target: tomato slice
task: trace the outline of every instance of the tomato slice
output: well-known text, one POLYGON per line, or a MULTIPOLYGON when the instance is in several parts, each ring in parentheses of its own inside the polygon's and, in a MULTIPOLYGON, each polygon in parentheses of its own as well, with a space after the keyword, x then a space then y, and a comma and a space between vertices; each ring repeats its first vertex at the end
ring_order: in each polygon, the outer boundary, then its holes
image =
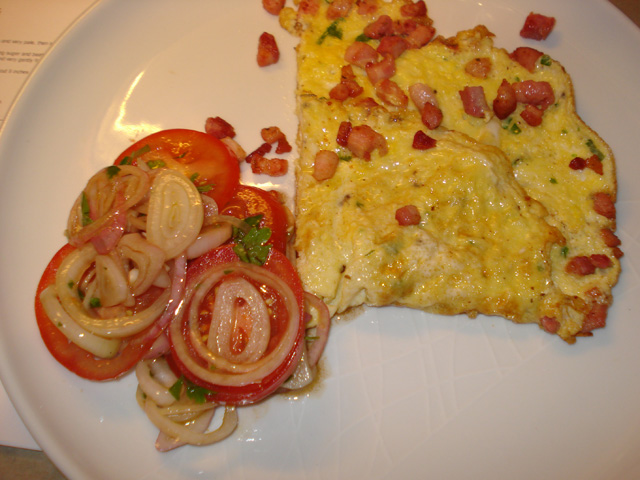
POLYGON ((284 206, 276 199, 272 193, 256 187, 244 185, 239 185, 234 195, 221 213, 243 219, 259 214, 264 215, 259 226, 262 228, 267 227, 271 229, 271 235, 270 239, 267 243, 271 244, 280 251, 286 253, 287 246, 289 235, 289 217, 284 206))
MULTIPOLYGON (((40 300, 40 294, 47 287, 55 282, 56 273, 64 258, 74 250, 73 246, 66 243, 53 257, 46 268, 37 287, 35 299, 35 311, 37 324, 42 338, 46 346, 55 359, 70 371, 86 379, 98 381, 114 379, 129 371, 146 354, 153 344, 156 338, 146 335, 153 325, 126 340, 124 346, 116 357, 109 359, 100 359, 71 342, 67 338, 52 322, 47 315, 40 300)), ((156 298, 143 298, 145 304, 152 302, 156 298)))
POLYGON ((188 177, 193 179, 195 184, 205 193, 216 201, 219 207, 224 206, 232 197, 239 182, 240 172, 238 160, 220 140, 203 132, 187 129, 170 129, 154 133, 140 140, 121 153, 114 163, 119 164, 128 157, 134 165, 139 158, 144 158, 158 152, 168 154, 176 163, 168 166, 179 169, 188 177))
MULTIPOLYGON (((228 404, 239 405, 253 403, 261 400, 276 391, 280 386, 291 374, 298 364, 305 330, 304 309, 304 294, 301 282, 294 267, 282 252, 272 249, 263 267, 281 278, 293 291, 299 310, 300 319, 294 348, 288 354, 285 360, 269 374, 257 382, 241 386, 229 386, 213 385, 197 377, 182 364, 172 345, 172 353, 168 361, 178 374, 182 374, 193 383, 214 392, 209 396, 212 401, 228 404)), ((194 278, 199 278, 202 273, 214 266, 222 265, 239 260, 233 249, 233 245, 225 245, 213 250, 193 261, 187 272, 187 283, 194 278)), ((278 307, 278 302, 269 302, 272 310, 272 331, 284 331, 289 316, 286 309, 278 307)), ((183 319, 182 330, 185 341, 190 344, 186 314, 183 319)), ((195 351, 190 352, 196 357, 195 351)), ((201 362, 202 367, 207 365, 201 362)))

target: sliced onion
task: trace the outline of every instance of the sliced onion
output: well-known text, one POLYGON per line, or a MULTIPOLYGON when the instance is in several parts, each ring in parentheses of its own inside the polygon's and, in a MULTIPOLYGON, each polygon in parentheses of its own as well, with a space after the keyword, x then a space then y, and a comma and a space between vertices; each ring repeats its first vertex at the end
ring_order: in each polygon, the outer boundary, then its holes
POLYGON ((140 295, 146 291, 154 282, 163 269, 165 258, 164 251, 160 248, 150 243, 141 234, 133 233, 122 236, 117 248, 120 255, 132 261, 136 266, 138 273, 136 278, 131 287, 134 295, 140 295))
POLYGON ((171 271, 170 294, 165 310, 161 317, 156 321, 146 334, 145 338, 157 338, 162 335, 166 335, 166 328, 179 310, 183 302, 183 297, 186 279, 187 263, 185 255, 181 255, 172 262, 171 271))
POLYGON ((174 170, 164 169, 157 173, 152 184, 147 221, 147 240, 164 250, 167 259, 173 258, 181 254, 197 237, 203 224, 204 213, 200 194, 194 184, 183 174, 174 170))
POLYGON ((223 281, 218 288, 214 305, 207 346, 210 350, 215 351, 224 358, 234 363, 240 363, 255 362, 263 356, 268 346, 271 332, 269 315, 266 304, 257 289, 249 282, 241 277, 235 277, 223 281), (246 337, 246 344, 240 353, 232 350, 233 337, 239 329, 243 330, 246 337), (246 302, 241 305, 237 305, 240 298, 246 302))
POLYGON ((221 139, 222 144, 223 142, 227 148, 232 154, 236 156, 239 161, 246 159, 246 154, 245 150, 241 147, 239 143, 234 140, 230 137, 225 137, 221 139))
POLYGON ((180 361, 193 375, 210 384, 225 386, 242 386, 258 382, 272 372, 287 359, 287 357, 296 347, 300 319, 300 315, 295 295, 288 285, 273 273, 257 266, 241 262, 233 262, 228 264, 216 265, 191 282, 185 293, 185 304, 190 306, 175 318, 169 326, 169 333, 173 347, 173 351, 180 361), (248 363, 232 363, 208 349, 198 330, 198 322, 199 306, 211 288, 215 287, 219 280, 231 271, 238 272, 274 289, 282 296, 289 315, 289 320, 278 345, 270 352, 257 361, 248 363), (199 356, 213 366, 213 370, 202 366, 191 356, 190 347, 183 336, 182 327, 184 315, 189 329, 190 342, 199 356), (218 370, 230 372, 225 373, 218 370))
POLYGON ((315 328, 314 338, 308 342, 308 362, 311 367, 315 366, 318 362, 323 352, 327 342, 331 325, 331 317, 328 309, 325 303, 318 297, 305 291, 305 311, 310 310, 312 321, 307 326, 308 329, 315 328))
POLYGON ((294 372, 287 381, 283 383, 282 387, 290 390, 294 390, 302 388, 310 384, 314 379, 316 375, 315 368, 308 363, 308 352, 304 349, 297 367, 294 372))
MULTIPOLYGON (((151 374, 151 365, 155 360, 142 360, 136 365, 135 372, 140 388, 148 398, 152 400, 156 405, 163 406, 172 405, 176 400, 167 387, 154 379, 151 374)), ((177 379, 174 374, 174 384, 177 379)))
POLYGON ((148 351, 142 359, 155 359, 160 357, 170 352, 170 343, 168 338, 166 334, 161 334, 156 340, 148 351))
MULTIPOLYGON (((188 426, 189 429, 197 433, 204 433, 208 428, 215 414, 216 408, 207 405, 208 409, 193 420, 191 422, 188 426)), ((184 441, 178 440, 160 431, 156 440, 155 445, 156 449, 161 452, 166 452, 188 444, 184 441)))
POLYGON ((246 233, 252 228, 249 224, 243 220, 233 216, 229 215, 217 215, 211 219, 211 223, 227 223, 245 233, 246 233))
POLYGON ((102 307, 109 307, 124 303, 131 295, 129 288, 127 277, 121 265, 110 255, 97 255, 95 258, 96 285, 97 283, 96 296, 100 299, 102 307))
POLYGON ((201 195, 204 217, 203 224, 206 226, 215 223, 214 219, 219 213, 219 208, 215 200, 207 195, 201 195))
POLYGON ((232 237, 232 229, 230 224, 226 223, 222 223, 204 227, 195 240, 186 250, 186 254, 188 259, 196 258, 202 255, 208 251, 221 245, 232 237))
POLYGON ((65 312, 56 295, 55 287, 51 285, 41 292, 40 299, 47 316, 56 327, 73 343, 92 354, 101 358, 113 358, 118 353, 121 341, 116 339, 107 339, 94 335, 81 327, 65 312))
POLYGON ((179 423, 174 422, 170 419, 162 415, 159 408, 150 400, 146 398, 143 408, 148 417, 155 426, 163 433, 181 442, 192 445, 209 445, 220 441, 228 437, 235 429, 238 423, 238 417, 235 407, 226 407, 221 425, 214 431, 203 433, 193 430, 187 426, 179 423))
POLYGON ((67 232, 69 236, 69 243, 78 248, 114 223, 114 219, 134 206, 147 194, 150 184, 150 177, 138 167, 124 165, 118 167, 120 172, 110 181, 105 169, 100 171, 90 179, 85 190, 92 192, 86 196, 97 198, 102 197, 109 199, 100 206, 96 208, 98 217, 87 225, 83 225, 82 194, 77 199, 70 213, 67 224, 67 232), (116 201, 116 195, 112 190, 121 190, 120 201, 116 201))
POLYGON ((120 338, 136 334, 148 327, 164 312, 171 295, 170 289, 166 289, 155 301, 152 305, 138 313, 104 319, 96 318, 88 314, 85 308, 77 296, 76 288, 83 274, 91 265, 97 254, 92 244, 85 244, 82 248, 72 251, 62 262, 56 275, 56 292, 64 309, 80 326, 99 336, 120 338))

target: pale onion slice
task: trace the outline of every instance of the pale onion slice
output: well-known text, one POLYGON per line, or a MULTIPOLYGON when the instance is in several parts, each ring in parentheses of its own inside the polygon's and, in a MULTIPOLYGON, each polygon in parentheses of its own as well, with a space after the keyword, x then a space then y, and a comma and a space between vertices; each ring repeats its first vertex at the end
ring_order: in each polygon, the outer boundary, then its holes
POLYGON ((164 251, 160 248, 150 243, 141 234, 135 233, 123 235, 118 244, 117 249, 121 256, 132 261, 137 269, 137 275, 131 285, 131 288, 134 295, 140 295, 146 291, 154 282, 163 270, 165 259, 164 251))
POLYGON ((109 307, 124 303, 131 295, 129 288, 127 276, 122 267, 111 255, 97 255, 95 258, 96 286, 97 286, 95 294, 100 300, 102 307, 109 307))
MULTIPOLYGON (((169 390, 168 387, 156 380, 152 375, 152 365, 155 360, 142 360, 136 365, 135 372, 139 384, 139 388, 143 391, 147 398, 152 400, 156 405, 163 406, 167 406, 173 404, 176 400, 176 399, 169 390)), ((173 374, 173 383, 178 380, 173 374)))
POLYGON ((314 379, 316 375, 316 369, 309 365, 308 358, 308 352, 304 349, 298 365, 288 380, 283 383, 282 387, 291 390, 300 389, 310 384, 314 379))
POLYGON ((144 400, 143 408, 148 417, 155 426, 163 433, 179 442, 192 445, 209 445, 220 441, 226 438, 234 431, 238 424, 238 415, 235 407, 227 406, 225 410, 221 425, 216 430, 209 432, 200 432, 190 428, 186 425, 172 421, 171 419, 163 415, 158 407, 148 398, 144 400))
POLYGON ((186 249, 186 254, 188 259, 196 258, 202 255, 208 251, 221 245, 232 237, 232 228, 230 224, 225 223, 205 226, 201 231, 194 242, 186 249))
MULTIPOLYGON (((208 429, 215 414, 215 409, 207 405, 208 409, 189 422, 188 428, 193 431, 199 433, 203 433, 208 429)), ((186 445, 186 442, 175 439, 160 431, 156 440, 155 445, 156 449, 160 452, 166 452, 177 448, 186 445)), ((175 421, 180 421, 173 418, 171 419, 175 421)))
POLYGON ((173 319, 169 327, 169 333, 175 353, 180 361, 193 375, 210 384, 225 386, 242 386, 260 381, 284 362, 289 354, 296 346, 300 317, 297 300, 291 288, 272 272, 257 266, 241 262, 233 262, 228 264, 216 265, 191 281, 185 292, 185 304, 190 304, 188 309, 173 319), (256 362, 241 364, 230 362, 208 349, 198 330, 198 322, 199 306, 211 288, 215 287, 219 280, 233 270, 250 277, 260 283, 276 290, 282 296, 290 319, 279 343, 273 350, 256 362), (182 315, 187 315, 191 343, 197 354, 214 368, 202 367, 192 355, 182 332, 182 315), (232 373, 219 373, 220 369, 232 373))
POLYGON ((204 217, 203 224, 206 226, 215 223, 214 219, 219 213, 219 208, 215 200, 207 195, 202 195, 201 193, 201 198, 203 206, 203 211, 204 217))
POLYGON ((264 300, 258 291, 252 284, 242 277, 235 277, 223 281, 217 289, 216 300, 213 309, 207 346, 210 350, 215 351, 224 358, 234 363, 242 363, 255 362, 262 357, 268 346, 271 332, 269 314, 264 300), (232 347, 237 330, 242 330, 246 339, 246 344, 240 352, 235 352, 232 347), (240 303, 240 299, 245 301, 240 303))
POLYGON ((171 289, 165 289, 152 305, 138 313, 102 319, 91 316, 87 311, 78 297, 76 288, 85 271, 91 266, 97 254, 93 244, 89 243, 71 252, 62 262, 56 275, 56 292, 64 309, 74 321, 87 330, 99 336, 121 338, 138 333, 146 328, 159 318, 166 308, 171 295, 171 289))
POLYGON ((177 402, 173 404, 159 409, 160 413, 165 416, 170 417, 172 420, 184 422, 189 420, 212 408, 212 403, 209 402, 205 403, 187 403, 177 402))
POLYGON ((230 152, 237 157, 239 161, 246 159, 246 154, 245 150, 241 147, 239 143, 234 140, 230 137, 225 137, 220 140, 222 141, 230 152))
POLYGON ((54 285, 50 285, 41 292, 40 300, 49 319, 69 340, 81 348, 98 357, 103 358, 113 358, 118 352, 121 342, 119 339, 107 339, 94 335, 81 327, 65 312, 57 297, 54 285))
POLYGON ((149 202, 149 210, 147 220, 147 240, 164 250, 167 259, 173 258, 181 254, 197 237, 202 227, 204 215, 201 196, 196 187, 185 175, 174 170, 164 169, 156 174, 152 184, 149 202))
POLYGON ((305 310, 311 315, 311 319, 306 326, 308 331, 313 332, 309 336, 314 338, 307 341, 308 349, 308 354, 307 359, 310 366, 313 367, 317 364, 326 346, 328 339, 331 326, 331 316, 325 303, 318 297, 308 292, 305 292, 305 310))
MULTIPOLYGON (((165 357, 160 357, 162 358, 157 358, 150 362, 149 367, 150 372, 152 377, 159 383, 168 389, 172 387, 178 380, 178 378, 169 365, 165 357)), ((163 337, 167 337, 163 335, 163 337)))

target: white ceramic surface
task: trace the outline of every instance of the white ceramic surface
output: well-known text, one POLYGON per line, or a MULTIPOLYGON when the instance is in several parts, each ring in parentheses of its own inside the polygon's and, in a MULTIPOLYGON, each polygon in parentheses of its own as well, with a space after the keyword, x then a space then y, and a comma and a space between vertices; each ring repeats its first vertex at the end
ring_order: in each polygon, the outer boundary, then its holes
MULTIPOLYGON (((202 129, 205 117, 219 115, 236 125, 239 142, 249 150, 260 145, 259 128, 277 124, 294 140, 297 124, 294 113, 295 43, 255 1, 191 0, 104 0, 58 43, 30 80, 5 123, 0 140, 0 280, 0 374, 11 399, 35 439, 69 479, 319 478, 583 479, 640 478, 640 323, 636 317, 640 301, 638 270, 640 263, 638 200, 640 103, 636 80, 640 77, 640 31, 609 3, 600 0, 536 1, 535 10, 558 18, 556 29, 545 43, 524 42, 517 33, 532 4, 524 0, 429 0, 429 11, 442 35, 483 22, 497 35, 496 44, 511 49, 524 43, 538 47, 562 62, 574 78, 579 114, 609 142, 617 157, 619 177, 618 223, 625 254, 608 328, 571 346, 533 326, 516 326, 498 318, 446 318, 393 308, 371 310, 335 325, 327 350, 323 381, 318 388, 296 400, 278 397, 242 411, 238 431, 222 444, 158 454, 153 447, 156 431, 136 405, 132 375, 116 382, 94 383, 80 380, 55 363, 40 340, 32 310, 34 289, 47 260, 64 242, 63 231, 69 206, 90 175, 135 139, 160 128, 179 127, 202 129), (283 53, 277 65, 261 70, 255 64, 256 39, 264 30, 275 34, 283 53)), ((294 189, 289 177, 277 186, 290 195, 294 189)), ((270 185, 269 179, 245 175, 247 182, 270 185)))

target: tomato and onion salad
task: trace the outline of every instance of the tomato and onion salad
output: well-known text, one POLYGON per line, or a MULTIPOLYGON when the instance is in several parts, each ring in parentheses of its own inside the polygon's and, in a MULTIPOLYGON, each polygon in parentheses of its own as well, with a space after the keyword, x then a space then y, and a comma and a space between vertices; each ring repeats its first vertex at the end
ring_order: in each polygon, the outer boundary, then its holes
POLYGON ((286 256, 292 225, 290 214, 274 193, 240 183, 238 159, 225 143, 206 133, 183 129, 161 131, 140 140, 120 154, 112 165, 94 175, 73 205, 67 225, 68 244, 62 247, 46 266, 36 291, 35 308, 37 324, 46 347, 60 364, 82 378, 99 381, 115 379, 134 369, 139 381, 137 401, 160 431, 156 446, 161 452, 185 444, 210 444, 227 437, 238 423, 235 407, 261 401, 282 387, 308 381, 296 372, 312 370, 327 340, 329 320, 327 309, 304 292, 296 270, 286 256), (225 405, 224 424, 214 431, 206 431, 216 406, 225 405), (310 326, 310 310, 323 311, 322 320, 310 326), (304 333, 317 330, 319 340, 309 342, 304 333))

